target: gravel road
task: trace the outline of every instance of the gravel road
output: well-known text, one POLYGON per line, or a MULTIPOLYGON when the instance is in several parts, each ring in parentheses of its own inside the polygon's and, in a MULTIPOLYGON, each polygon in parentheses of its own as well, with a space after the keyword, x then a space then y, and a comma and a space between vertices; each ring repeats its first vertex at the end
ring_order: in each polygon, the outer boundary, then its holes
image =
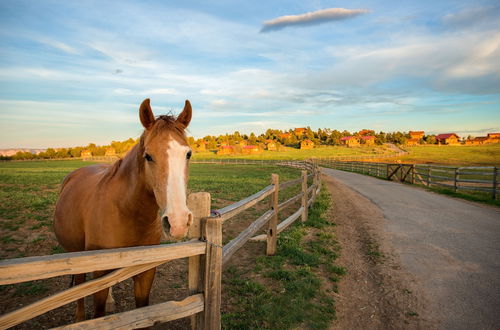
POLYGON ((431 310, 436 314, 431 317, 439 319, 439 329, 500 329, 500 209, 436 194, 417 187, 378 179, 364 175, 329 169, 323 169, 324 173, 332 177, 356 191, 374 203, 384 215, 387 240, 401 260, 402 267, 416 277, 418 283, 429 298, 431 310))

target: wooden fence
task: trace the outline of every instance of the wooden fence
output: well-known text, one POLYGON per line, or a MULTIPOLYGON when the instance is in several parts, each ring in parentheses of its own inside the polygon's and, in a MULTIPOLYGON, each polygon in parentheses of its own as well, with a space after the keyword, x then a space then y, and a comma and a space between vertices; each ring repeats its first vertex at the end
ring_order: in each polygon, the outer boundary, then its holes
POLYGON ((456 192, 460 191, 467 192, 481 192, 490 195, 492 199, 497 199, 499 195, 499 167, 462 167, 444 166, 421 164, 399 164, 364 162, 345 162, 323 159, 321 160, 315 160, 316 164, 342 170, 361 173, 396 181, 424 185, 429 187, 434 186, 447 188, 456 192))
POLYGON ((307 219, 308 208, 314 201, 320 189, 320 175, 317 167, 309 162, 292 162, 284 165, 302 168, 301 178, 281 183, 277 174, 272 175, 271 184, 255 194, 215 212, 211 212, 211 198, 209 193, 195 193, 188 196, 188 206, 193 213, 193 221, 188 234, 190 241, 165 245, 144 246, 68 253, 46 256, 21 258, 0 261, 0 285, 5 285, 49 278, 57 276, 79 274, 102 270, 116 269, 109 274, 45 298, 22 308, 0 316, 0 329, 5 329, 16 325, 54 309, 114 285, 126 279, 174 259, 189 258, 188 267, 188 285, 189 295, 181 301, 170 301, 125 312, 67 325, 60 329, 129 328, 149 327, 159 322, 165 322, 190 316, 192 329, 220 329, 221 283, 222 267, 238 249, 251 239, 267 241, 267 255, 273 255, 276 251, 278 234, 300 217, 303 222, 307 219), (269 209, 226 245, 222 246, 222 226, 224 222, 258 203, 270 195, 269 209), (279 203, 279 190, 301 184, 301 192, 283 203, 279 203), (278 224, 278 213, 300 200, 302 204, 291 216, 278 224), (266 224, 267 234, 252 237, 266 224), (312 185, 308 187, 308 179, 312 176, 312 185))

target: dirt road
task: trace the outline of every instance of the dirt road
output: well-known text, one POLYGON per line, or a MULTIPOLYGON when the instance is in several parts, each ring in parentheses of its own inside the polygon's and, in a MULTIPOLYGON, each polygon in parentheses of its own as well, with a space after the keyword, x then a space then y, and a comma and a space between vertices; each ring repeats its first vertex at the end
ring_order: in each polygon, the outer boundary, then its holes
POLYGON ((382 214, 382 238, 399 260, 403 272, 408 272, 415 281, 416 287, 422 290, 424 296, 428 299, 426 315, 421 315, 423 319, 438 320, 438 329, 500 329, 500 213, 498 209, 448 197, 426 191, 417 187, 377 179, 367 176, 324 168, 324 173, 360 194, 382 214))

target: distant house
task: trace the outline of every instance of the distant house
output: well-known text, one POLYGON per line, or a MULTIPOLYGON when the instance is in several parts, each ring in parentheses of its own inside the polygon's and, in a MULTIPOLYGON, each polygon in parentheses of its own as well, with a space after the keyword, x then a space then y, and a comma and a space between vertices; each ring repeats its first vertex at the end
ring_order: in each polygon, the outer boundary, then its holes
POLYGON ((266 140, 266 149, 270 151, 276 151, 277 149, 276 143, 272 140, 266 140))
POLYGON ((364 129, 360 131, 356 134, 361 136, 366 135, 372 133, 372 131, 368 129, 364 129))
POLYGON ((306 128, 296 128, 295 127, 294 132, 297 136, 301 136, 306 132, 306 128))
POLYGON ((242 140, 238 142, 235 144, 243 148, 246 146, 247 146, 247 142, 246 140, 242 140))
POLYGON ((300 149, 313 149, 314 147, 314 142, 308 139, 308 140, 301 141, 300 145, 300 149))
POLYGON ((499 143, 500 141, 500 133, 489 133, 487 134, 488 142, 493 143, 499 143))
POLYGON ((425 134, 425 132, 423 131, 409 131, 410 139, 419 139, 417 140, 423 139, 423 138, 425 134))
POLYGON ((375 143, 375 136, 361 136, 361 139, 364 140, 366 145, 374 145, 375 143))
POLYGON ((202 152, 207 150, 206 146, 207 144, 207 142, 205 141, 201 141, 197 143, 196 143, 194 147, 195 147, 195 151, 202 152))
POLYGON ((107 148, 105 152, 105 156, 112 157, 112 156, 116 156, 116 150, 114 148, 110 147, 111 148, 107 148))
POLYGON ((459 144, 459 137, 457 134, 453 133, 448 133, 444 134, 440 134, 436 136, 437 143, 441 145, 454 145, 459 144))
POLYGON ((488 137, 474 137, 476 138, 466 140, 465 143, 467 145, 481 145, 487 143, 488 143, 488 137))
POLYGON ((359 137, 355 136, 345 136, 347 137, 342 137, 340 140, 342 145, 345 145, 349 147, 355 146, 359 146, 360 145, 360 141, 359 137))
POLYGON ((84 158, 88 157, 92 157, 92 152, 89 150, 83 150, 81 153, 81 157, 84 158))
POLYGON ((284 139, 289 138, 291 137, 291 133, 282 133, 278 135, 280 136, 279 137, 284 139))
POLYGON ((218 150, 217 153, 217 155, 229 155, 234 153, 234 148, 233 146, 225 145, 221 145, 218 150))
POLYGON ((262 151, 259 146, 253 145, 249 145, 242 148, 242 153, 245 154, 257 154, 262 152, 262 151))
POLYGON ((406 145, 409 146, 414 146, 420 144, 420 143, 423 138, 425 134, 425 132, 423 131, 409 131, 410 138, 408 140, 407 138, 406 145))

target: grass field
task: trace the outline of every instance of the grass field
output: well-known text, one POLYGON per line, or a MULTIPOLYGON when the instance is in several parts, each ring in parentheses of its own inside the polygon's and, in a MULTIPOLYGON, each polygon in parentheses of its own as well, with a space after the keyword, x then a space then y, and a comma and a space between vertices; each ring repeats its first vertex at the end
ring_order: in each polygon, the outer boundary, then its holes
POLYGON ((213 152, 208 151, 204 152, 195 153, 192 159, 211 159, 215 158, 226 159, 236 158, 241 159, 276 159, 281 160, 306 159, 316 157, 352 156, 381 155, 394 153, 394 151, 384 146, 362 146, 353 148, 349 148, 341 146, 324 146, 311 149, 305 149, 286 148, 281 151, 269 151, 265 150, 261 154, 249 155, 237 154, 239 155, 217 155, 213 152))
POLYGON ((397 159, 407 163, 434 164, 442 164, 466 166, 496 166, 500 165, 500 144, 488 144, 490 145, 470 146, 439 146, 435 145, 408 147, 404 149, 410 153, 397 159))

